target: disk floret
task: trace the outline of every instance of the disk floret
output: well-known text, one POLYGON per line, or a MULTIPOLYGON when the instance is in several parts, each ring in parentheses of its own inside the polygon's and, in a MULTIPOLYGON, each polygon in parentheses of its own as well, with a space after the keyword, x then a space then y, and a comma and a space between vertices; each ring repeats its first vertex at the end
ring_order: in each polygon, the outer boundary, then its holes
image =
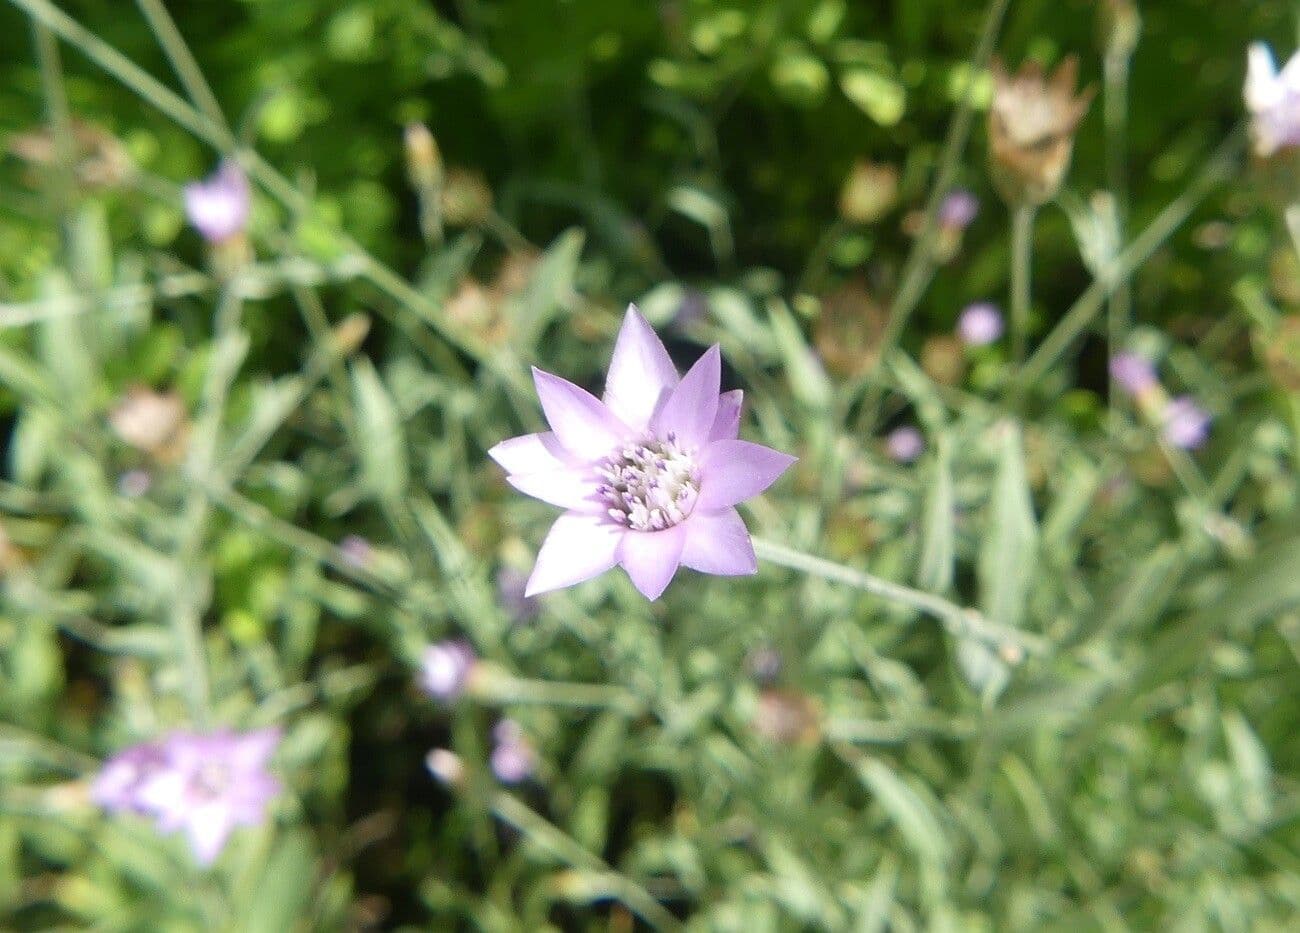
POLYGON ((634 531, 659 531, 675 526, 690 515, 699 494, 699 472, 692 450, 684 449, 670 432, 665 439, 651 438, 626 445, 598 465, 597 472, 602 482, 598 490, 599 497, 606 506, 608 518, 634 531))

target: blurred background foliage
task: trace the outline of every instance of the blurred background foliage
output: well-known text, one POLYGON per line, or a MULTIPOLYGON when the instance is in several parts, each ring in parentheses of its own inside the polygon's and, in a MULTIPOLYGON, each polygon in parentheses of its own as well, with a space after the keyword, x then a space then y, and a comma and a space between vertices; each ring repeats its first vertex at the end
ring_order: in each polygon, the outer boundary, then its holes
POLYGON ((1281 214, 1294 192, 1294 166, 1254 167, 1236 148, 1200 203, 1196 173, 1240 121, 1245 46, 1263 37, 1285 58, 1297 34, 1294 3, 1144 2, 1120 124, 1107 120, 1106 56, 1128 60, 1111 3, 1012 1, 995 48, 1009 64, 1079 55, 1083 80, 1101 92, 1081 128, 1066 189, 1036 224, 1031 348, 1049 334, 1125 243, 1194 188, 1187 212, 1126 284, 1131 316, 1113 307, 1047 364, 1022 399, 1004 393, 1010 363, 1002 347, 962 348, 949 337, 962 306, 1007 293, 1009 216, 986 177, 982 120, 992 81, 971 58, 987 10, 962 0, 866 4, 834 0, 498 0, 248 0, 167 5, 242 149, 262 156, 247 258, 214 256, 185 224, 178 185, 207 173, 221 154, 159 110, 147 76, 184 95, 157 37, 157 3, 18 1, 0 11, 0 298, 0 574, 0 919, 16 929, 638 929, 1291 929, 1300 906, 1298 458, 1297 262, 1281 214), (748 401, 744 435, 800 455, 801 466, 747 514, 762 535, 975 605, 1026 637, 991 643, 838 585, 767 567, 752 581, 684 576, 653 606, 616 575, 528 604, 517 586, 554 510, 512 495, 483 451, 540 422, 525 363, 597 386, 623 306, 638 300, 683 364, 716 339, 748 401), (203 718, 242 727, 280 723, 288 733, 276 766, 288 785, 269 828, 242 832, 209 874, 139 820, 105 818, 86 803, 85 780, 113 750, 203 718), (954 178, 981 201, 975 223, 934 246, 934 278, 900 337, 905 353, 876 370, 872 359, 919 231, 949 122, 966 99, 980 112, 954 178), (1172 391, 1192 392, 1217 416, 1209 446, 1193 456, 1168 448, 1106 381, 1106 357, 1122 345, 1155 357, 1172 391), (412 686, 425 643, 463 633, 485 660, 464 701, 440 707, 412 686), (138 384, 180 393, 177 448, 136 449, 111 428, 111 411, 138 384), (539 753, 534 778, 504 790, 486 767, 493 721, 515 717, 539 753), (434 185, 410 168, 403 130, 420 121, 432 129, 440 159, 434 185), (912 466, 889 460, 879 438, 904 422, 924 428, 928 451, 912 466), (423 767, 433 746, 453 747, 467 768, 459 786, 440 786, 423 767), (209 688, 197 686, 183 638, 200 620, 209 688), (143 69, 92 60, 100 40, 143 69), (88 31, 63 31, 60 9, 88 31))

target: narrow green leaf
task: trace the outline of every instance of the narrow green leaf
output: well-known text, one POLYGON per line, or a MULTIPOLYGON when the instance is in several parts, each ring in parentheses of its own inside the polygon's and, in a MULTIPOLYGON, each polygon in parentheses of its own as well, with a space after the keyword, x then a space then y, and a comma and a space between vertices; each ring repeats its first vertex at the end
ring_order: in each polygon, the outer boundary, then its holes
POLYGON ((351 370, 356 419, 355 436, 356 453, 361 463, 361 480, 367 491, 381 500, 395 501, 405 492, 409 476, 405 445, 400 419, 392 400, 370 361, 361 357, 353 365, 351 370))
POLYGON ((921 552, 916 578, 919 588, 941 594, 952 586, 954 570, 954 548, 955 526, 954 497, 950 446, 947 435, 941 433, 936 444, 936 453, 932 461, 932 474, 927 487, 921 536, 921 552))
POLYGON ((984 542, 977 566, 983 612, 995 623, 1018 628, 1023 620, 1026 602, 1037 564, 1037 527, 1025 471, 1021 436, 1018 425, 1004 421, 999 427, 999 450, 997 472, 989 505, 984 542))

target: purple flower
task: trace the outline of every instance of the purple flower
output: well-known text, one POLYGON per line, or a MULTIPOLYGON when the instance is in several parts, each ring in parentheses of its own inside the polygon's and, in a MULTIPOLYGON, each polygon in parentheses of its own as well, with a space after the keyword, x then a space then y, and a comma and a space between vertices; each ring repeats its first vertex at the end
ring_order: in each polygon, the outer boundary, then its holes
POLYGON ((513 620, 518 623, 530 621, 538 615, 540 608, 536 599, 526 596, 526 592, 528 577, 526 573, 511 566, 503 566, 498 572, 496 578, 498 597, 502 605, 513 620))
POLYGON ((162 746, 154 743, 143 743, 123 750, 106 761, 93 781, 90 792, 92 801, 109 812, 147 812, 140 798, 140 788, 166 766, 167 756, 162 746))
POLYGON ((119 475, 117 487, 120 494, 129 498, 138 498, 147 494, 153 483, 153 479, 150 473, 142 469, 130 469, 119 475))
POLYGON ((940 206, 937 218, 940 226, 952 230, 961 231, 968 227, 977 216, 979 208, 979 202, 973 193, 965 189, 958 189, 949 193, 944 199, 940 206))
POLYGON ((957 331, 959 337, 967 346, 984 346, 995 342, 1002 336, 1004 328, 1002 315, 996 306, 988 302, 978 302, 969 305, 962 312, 958 320, 957 331))
POLYGON ((1178 396, 1169 401, 1164 410, 1162 430, 1165 440, 1173 446, 1189 450, 1199 448, 1207 441, 1211 415, 1188 396, 1178 396))
POLYGON ((1269 157, 1281 149, 1300 145, 1300 55, 1294 55, 1279 72, 1269 47, 1261 42, 1255 42, 1248 48, 1247 73, 1243 94, 1246 106, 1251 116, 1251 133, 1256 153, 1262 157, 1269 157))
POLYGON ((925 449, 924 437, 916 427, 908 425, 897 428, 886 437, 886 449, 891 458, 901 463, 911 463, 918 459, 925 449))
POLYGON ((374 556, 374 549, 370 542, 359 535, 349 534, 339 541, 338 547, 343 561, 353 568, 363 569, 369 565, 374 556))
POLYGON ((498 723, 493 732, 493 736, 496 744, 490 756, 490 765, 493 772, 500 781, 507 783, 517 783, 532 775, 536 765, 536 755, 532 746, 523 734, 521 727, 514 720, 505 719, 498 723))
POLYGON ((161 742, 135 746, 110 759, 97 777, 91 794, 106 810, 136 812, 153 816, 161 833, 184 831, 197 861, 205 867, 213 863, 235 827, 256 825, 264 821, 268 803, 280 792, 280 783, 265 769, 280 740, 280 730, 272 728, 243 733, 220 731, 208 734, 173 733, 161 742))
POLYGON ((183 192, 185 211, 190 222, 208 242, 216 244, 230 239, 242 233, 247 223, 251 205, 251 192, 246 176, 234 161, 224 161, 208 179, 187 184, 183 192))
POLYGON ((446 701, 454 699, 462 693, 472 669, 478 660, 470 644, 462 639, 444 641, 426 647, 423 654, 419 681, 422 688, 433 697, 446 701))
POLYGON ((602 401, 569 381, 534 368, 534 381, 551 431, 514 438, 496 445, 488 454, 506 470, 509 483, 524 493, 567 510, 554 524, 541 548, 525 591, 528 596, 576 584, 621 564, 641 594, 652 600, 661 596, 680 565, 716 575, 754 574, 758 566, 748 532, 734 505, 766 490, 796 459, 738 438, 742 392, 720 393, 720 351, 714 344, 681 379, 658 337, 634 306, 630 306, 617 340, 602 401))
POLYGON ((1122 351, 1112 357, 1109 367, 1112 378, 1128 394, 1135 396, 1141 395, 1156 387, 1157 379, 1153 364, 1142 355, 1129 351, 1122 351))

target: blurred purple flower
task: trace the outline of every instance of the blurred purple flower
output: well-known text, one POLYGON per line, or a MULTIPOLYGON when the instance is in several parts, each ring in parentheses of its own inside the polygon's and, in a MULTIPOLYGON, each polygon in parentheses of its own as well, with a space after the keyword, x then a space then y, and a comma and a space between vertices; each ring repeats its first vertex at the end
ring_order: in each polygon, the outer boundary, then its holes
POLYGON ((154 817, 159 830, 165 833, 183 831, 199 864, 211 866, 235 828, 263 823, 269 802, 280 792, 280 782, 265 769, 281 738, 280 730, 272 728, 243 733, 220 731, 208 734, 173 733, 160 742, 135 746, 111 758, 97 776, 91 795, 106 810, 139 812, 154 817))
POLYGON ((351 534, 341 539, 338 545, 343 561, 353 568, 362 569, 368 565, 374 556, 374 549, 370 542, 359 535, 351 534))
POLYGON ((576 584, 621 564, 641 594, 657 600, 682 564, 705 573, 730 576, 756 573, 757 563, 748 532, 734 505, 766 490, 796 459, 738 438, 742 392, 720 393, 721 360, 718 345, 712 347, 680 378, 659 338, 634 306, 630 306, 615 346, 602 401, 569 381, 534 368, 534 381, 551 431, 509 439, 488 452, 506 471, 508 481, 523 493, 566 509, 544 540, 525 591, 529 596, 576 584))
POLYGON ((1251 116, 1251 135, 1256 153, 1262 157, 1269 157, 1281 149, 1300 145, 1300 54, 1293 55, 1279 72, 1271 50, 1264 42, 1253 42, 1248 49, 1247 72, 1243 93, 1246 107, 1251 116))
POLYGON ((512 620, 517 623, 528 622, 535 618, 541 609, 537 600, 526 595, 528 575, 524 572, 510 566, 503 566, 498 571, 496 580, 497 584, 498 598, 512 620))
POLYGON ((138 498, 145 495, 151 487, 153 480, 151 475, 148 471, 141 469, 130 469, 119 475, 117 487, 120 494, 129 498, 138 498))
POLYGON ((886 448, 890 457, 899 463, 911 463, 918 459, 925 449, 925 441, 923 435, 916 427, 908 425, 897 428, 886 437, 886 448))
POLYGON ((969 305, 963 310, 958 320, 957 331, 959 337, 967 346, 985 346, 998 340, 1003 335, 1004 325, 1002 315, 996 306, 988 302, 978 302, 969 305))
POLYGON ((496 744, 490 756, 490 765, 493 772, 500 781, 507 783, 517 783, 532 775, 536 765, 536 755, 532 746, 525 737, 521 728, 514 720, 505 719, 498 723, 493 732, 493 736, 496 744))
POLYGON ((1155 368, 1149 360, 1139 354, 1129 351, 1122 351, 1111 358, 1109 369, 1112 377, 1123 390, 1133 396, 1141 395, 1156 387, 1157 383, 1155 368))
POLYGON ((471 645, 463 639, 454 639, 427 646, 423 654, 419 679, 420 685, 431 696, 446 701, 455 699, 463 692, 470 673, 477 661, 476 655, 471 645))
POLYGON ((208 242, 216 244, 230 239, 242 233, 247 223, 251 206, 251 190, 247 179, 240 167, 232 161, 224 161, 209 178, 186 185, 183 192, 185 210, 188 220, 208 242))
POLYGON ((974 220, 978 214, 979 202, 973 193, 965 189, 956 189, 946 196, 940 206, 937 217, 940 226, 951 230, 960 231, 966 229, 974 220))
POLYGON ((140 788, 167 765, 167 755, 162 746, 154 743, 142 743, 120 751, 105 762, 93 781, 90 792, 91 798, 97 805, 110 812, 147 812, 140 798, 140 788))
POLYGON ((769 684, 775 681, 782 669, 783 661, 780 653, 768 644, 754 649, 747 656, 746 660, 747 666, 752 674, 760 683, 769 684))
POLYGON ((1162 432, 1167 442, 1173 446, 1189 450, 1198 448, 1204 444, 1208 437, 1211 415, 1188 396, 1178 396, 1169 401, 1164 410, 1162 432))

